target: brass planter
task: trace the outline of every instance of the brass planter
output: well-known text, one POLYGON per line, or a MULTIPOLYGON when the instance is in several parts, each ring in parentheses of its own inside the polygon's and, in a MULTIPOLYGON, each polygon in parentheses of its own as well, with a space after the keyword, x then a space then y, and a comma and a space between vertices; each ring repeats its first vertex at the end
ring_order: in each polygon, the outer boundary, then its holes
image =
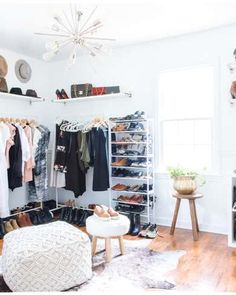
POLYGON ((197 186, 196 182, 195 177, 191 176, 179 176, 175 178, 174 177, 174 181, 173 186, 176 191, 180 194, 186 195, 191 194, 197 189, 197 186))

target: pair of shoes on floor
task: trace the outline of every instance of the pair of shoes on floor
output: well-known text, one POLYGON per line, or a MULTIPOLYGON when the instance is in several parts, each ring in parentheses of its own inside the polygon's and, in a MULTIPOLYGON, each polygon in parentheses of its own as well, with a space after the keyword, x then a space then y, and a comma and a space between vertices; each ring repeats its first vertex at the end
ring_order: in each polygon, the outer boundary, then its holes
POLYGON ((3 225, 4 225, 5 234, 6 233, 8 233, 14 230, 19 228, 20 227, 16 220, 17 219, 11 219, 7 221, 4 221, 3 225))
POLYGON ((57 99, 61 100, 62 99, 68 99, 69 98, 65 90, 63 89, 61 89, 61 92, 58 88, 56 91, 57 99))
MULTIPOLYGON (((28 213, 32 224, 35 225, 43 224, 51 222, 53 220, 53 216, 49 209, 46 207, 42 208, 44 209, 35 210, 31 211, 28 213)), ((25 226, 27 226, 26 224, 25 226)))
POLYGON ((155 224, 147 223, 149 224, 144 224, 141 231, 140 231, 138 236, 141 237, 149 238, 150 239, 154 239, 157 235, 158 234, 157 225, 155 224))
POLYGON ((114 210, 111 207, 109 208, 103 205, 97 205, 94 210, 94 215, 99 219, 104 221, 108 221, 112 219, 115 220, 119 219, 120 216, 119 213, 114 210))
POLYGON ((63 207, 61 210, 61 211, 59 219, 68 223, 80 226, 80 227, 85 226, 86 219, 93 214, 92 211, 88 210, 81 209, 77 208, 74 208, 70 206, 71 207, 63 207))

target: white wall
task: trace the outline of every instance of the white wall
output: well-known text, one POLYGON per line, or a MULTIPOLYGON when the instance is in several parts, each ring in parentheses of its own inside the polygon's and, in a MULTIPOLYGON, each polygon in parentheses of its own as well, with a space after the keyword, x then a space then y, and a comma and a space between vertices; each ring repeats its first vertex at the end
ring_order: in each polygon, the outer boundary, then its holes
MULTIPOLYGON (((161 41, 146 43, 114 49, 112 55, 102 60, 93 60, 92 65, 89 57, 80 57, 76 66, 67 72, 63 70, 67 62, 58 62, 54 64, 54 70, 61 75, 54 76, 54 85, 66 89, 69 93, 69 86, 73 83, 91 82, 95 85, 120 85, 125 90, 132 90, 133 98, 108 102, 104 101, 76 104, 65 106, 63 110, 64 115, 73 117, 96 114, 113 115, 119 115, 131 113, 139 109, 145 110, 150 117, 155 117, 156 121, 158 93, 158 74, 162 71, 168 69, 203 64, 213 64, 216 69, 216 78, 217 134, 218 144, 215 148, 219 156, 219 170, 213 175, 207 176, 207 184, 201 190, 205 197, 197 202, 200 226, 202 230, 225 233, 227 228, 227 201, 231 192, 230 181, 231 174, 236 165, 236 136, 234 136, 234 126, 236 126, 236 109, 228 104, 230 80, 227 64, 233 60, 232 53, 235 47, 234 39, 236 26, 230 26, 210 31, 166 39, 161 41)), ((156 173, 158 202, 157 219, 159 224, 170 225, 174 207, 174 200, 171 196, 171 182, 166 174, 156 173)), ((183 204, 180 212, 177 226, 190 228, 191 224, 187 204, 183 204)), ((90 191, 81 198, 81 202, 101 201, 107 197, 106 192, 99 197, 90 191)), ((158 131, 156 130, 156 141, 158 144, 158 131)), ((178 99, 174 94, 173 88, 173 99, 178 99)))
MULTIPOLYGON (((236 165, 236 136, 234 136, 234 126, 236 126, 236 107, 231 107, 228 102, 229 97, 230 75, 226 64, 233 60, 232 53, 235 47, 234 37, 236 29, 236 25, 213 30, 155 42, 146 43, 115 49, 111 56, 107 57, 102 60, 92 59, 83 56, 79 58, 76 66, 68 71, 66 69, 66 61, 46 64, 35 60, 31 60, 34 76, 31 83, 39 93, 51 98, 55 97, 55 88, 65 88, 70 93, 70 84, 77 83, 91 82, 96 86, 111 85, 120 85, 123 90, 130 90, 133 94, 132 98, 107 101, 75 103, 67 106, 49 103, 29 107, 14 103, 7 105, 0 102, 1 114, 3 104, 5 112, 16 111, 16 107, 20 107, 17 111, 38 115, 43 121, 51 126, 57 117, 66 118, 85 118, 103 114, 107 116, 128 114, 140 109, 145 110, 149 117, 155 117, 156 122, 158 91, 158 74, 163 70, 180 67, 209 63, 215 65, 217 76, 216 90, 217 118, 217 136, 219 143, 216 147, 219 157, 219 169, 215 175, 207 176, 207 184, 201 190, 204 194, 204 198, 198 201, 197 207, 199 216, 200 228, 204 230, 222 233, 226 233, 227 223, 227 201, 231 192, 230 181, 230 176, 236 165), (43 112, 39 114, 43 107, 43 112)), ((157 211, 157 220, 159 224, 170 225, 174 207, 174 200, 171 196, 171 183, 166 174, 156 173, 158 202, 157 211)), ((96 202, 106 203, 107 193, 94 193, 91 189, 91 170, 88 179, 88 191, 79 199, 79 203, 84 204, 96 202)), ((190 228, 189 211, 186 204, 182 204, 177 226, 190 228)), ((63 199, 73 197, 70 193, 60 189, 60 197, 63 199)), ((10 55, 11 59, 16 60, 16 55, 10 55)), ((158 131, 156 130, 156 141, 158 144, 158 131)), ((179 99, 174 94, 173 88, 173 99, 179 99)))

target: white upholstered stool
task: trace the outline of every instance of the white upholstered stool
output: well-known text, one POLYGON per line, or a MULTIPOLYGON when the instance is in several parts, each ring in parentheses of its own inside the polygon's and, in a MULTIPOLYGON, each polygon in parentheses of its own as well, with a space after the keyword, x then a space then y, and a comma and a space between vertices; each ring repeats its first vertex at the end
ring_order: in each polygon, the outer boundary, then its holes
POLYGON ((71 225, 61 221, 48 224, 26 227, 8 233, 4 238, 2 258, 3 277, 6 283, 12 291, 19 292, 26 291, 24 292, 35 291, 39 292, 48 291, 62 291, 83 283, 92 277, 91 253, 91 244, 88 235, 71 225))
POLYGON ((89 234, 93 236, 92 239, 92 255, 94 256, 96 253, 96 249, 97 239, 100 238, 105 239, 105 241, 106 261, 109 262, 111 261, 111 240, 109 240, 113 237, 117 238, 119 241, 120 250, 122 255, 124 254, 124 248, 123 235, 127 233, 129 231, 130 223, 129 219, 125 216, 120 214, 120 218, 118 220, 114 220, 104 221, 99 219, 95 216, 94 215, 89 217, 86 220, 86 229, 89 234))

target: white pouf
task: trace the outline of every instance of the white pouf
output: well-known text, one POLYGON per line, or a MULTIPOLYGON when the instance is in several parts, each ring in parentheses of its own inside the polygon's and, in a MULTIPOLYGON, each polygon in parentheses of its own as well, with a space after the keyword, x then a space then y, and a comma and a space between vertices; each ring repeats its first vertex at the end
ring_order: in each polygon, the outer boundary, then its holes
POLYGON ((22 228, 11 232, 4 236, 2 259, 3 276, 6 283, 12 291, 18 292, 23 291, 27 292, 30 291, 62 291, 68 289, 85 282, 92 276, 91 253, 91 247, 89 237, 83 232, 71 225, 61 221, 47 224, 22 228))
POLYGON ((126 216, 122 215, 121 214, 119 219, 115 220, 104 221, 98 218, 94 215, 89 217, 86 220, 86 230, 89 234, 93 236, 92 243, 92 255, 96 255, 96 249, 97 239, 99 238, 103 238, 105 239, 106 261, 109 262, 111 261, 111 243, 110 239, 111 237, 115 237, 119 239, 120 250, 122 255, 124 254, 124 248, 123 235, 125 235, 129 230, 130 225, 130 221, 126 216))

